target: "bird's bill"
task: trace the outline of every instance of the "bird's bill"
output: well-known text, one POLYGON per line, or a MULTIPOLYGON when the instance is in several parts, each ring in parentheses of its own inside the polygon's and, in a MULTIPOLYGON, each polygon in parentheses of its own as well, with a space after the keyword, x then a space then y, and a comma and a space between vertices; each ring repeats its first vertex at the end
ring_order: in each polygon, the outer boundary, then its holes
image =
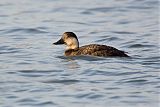
POLYGON ((54 43, 52 44, 57 45, 64 44, 64 41, 61 37, 61 39, 54 43))

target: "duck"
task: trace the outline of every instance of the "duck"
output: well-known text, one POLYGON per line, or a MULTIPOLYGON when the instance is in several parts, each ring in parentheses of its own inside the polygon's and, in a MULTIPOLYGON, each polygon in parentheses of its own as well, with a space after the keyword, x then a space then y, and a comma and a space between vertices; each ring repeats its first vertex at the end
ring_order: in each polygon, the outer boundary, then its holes
POLYGON ((86 45, 79 47, 79 42, 77 37, 75 33, 71 32, 64 32, 62 36, 58 41, 53 43, 53 45, 59 45, 64 44, 66 45, 65 56, 87 56, 87 55, 91 56, 106 57, 130 57, 126 54, 127 53, 121 50, 119 50, 111 46, 96 44, 92 44, 86 45))

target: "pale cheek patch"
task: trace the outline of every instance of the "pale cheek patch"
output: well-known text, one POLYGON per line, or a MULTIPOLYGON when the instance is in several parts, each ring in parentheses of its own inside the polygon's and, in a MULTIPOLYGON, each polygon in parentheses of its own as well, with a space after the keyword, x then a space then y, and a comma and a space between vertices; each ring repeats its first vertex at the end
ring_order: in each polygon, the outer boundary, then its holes
POLYGON ((73 41, 70 39, 67 40, 67 45, 69 46, 73 45, 73 41))
POLYGON ((67 38, 65 42, 67 43, 67 49, 74 49, 78 47, 78 41, 74 38, 67 38))

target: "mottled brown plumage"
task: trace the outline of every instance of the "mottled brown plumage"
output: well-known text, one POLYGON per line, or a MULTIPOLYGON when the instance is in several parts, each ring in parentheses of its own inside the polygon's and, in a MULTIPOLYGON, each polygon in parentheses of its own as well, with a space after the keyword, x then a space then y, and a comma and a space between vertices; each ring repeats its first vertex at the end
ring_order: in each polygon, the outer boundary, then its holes
POLYGON ((117 49, 113 47, 104 45, 94 44, 87 45, 80 47, 79 48, 79 43, 76 35, 72 32, 65 32, 60 40, 54 43, 55 45, 59 44, 63 44, 67 45, 67 50, 65 51, 65 55, 68 56, 73 56, 84 55, 99 56, 103 57, 112 56, 127 57, 128 57, 127 53, 126 55, 125 52, 117 49))
POLYGON ((118 56, 125 57, 129 56, 125 54, 124 51, 121 51, 113 47, 108 46, 104 45, 92 44, 88 45, 87 45, 77 48, 79 49, 74 49, 66 50, 65 53, 66 56, 72 56, 81 55, 85 55, 100 56, 104 57, 109 56, 118 56))

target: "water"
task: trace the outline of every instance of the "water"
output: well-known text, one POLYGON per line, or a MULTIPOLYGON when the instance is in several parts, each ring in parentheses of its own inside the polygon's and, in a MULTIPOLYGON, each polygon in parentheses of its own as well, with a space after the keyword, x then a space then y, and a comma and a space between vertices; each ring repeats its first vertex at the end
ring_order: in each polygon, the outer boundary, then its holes
POLYGON ((159 74, 160 52, 158 18, 158 0, 81 0, 77 1, 71 0, 1 0, 0 3, 0 106, 3 107, 160 107, 160 98, 159 96, 160 80, 159 74), (65 57, 63 54, 64 50, 64 46, 53 46, 52 43, 58 40, 61 34, 66 31, 72 31, 77 34, 81 45, 92 43, 103 44, 110 45, 122 50, 127 51, 131 58, 108 58, 86 57, 65 57))

